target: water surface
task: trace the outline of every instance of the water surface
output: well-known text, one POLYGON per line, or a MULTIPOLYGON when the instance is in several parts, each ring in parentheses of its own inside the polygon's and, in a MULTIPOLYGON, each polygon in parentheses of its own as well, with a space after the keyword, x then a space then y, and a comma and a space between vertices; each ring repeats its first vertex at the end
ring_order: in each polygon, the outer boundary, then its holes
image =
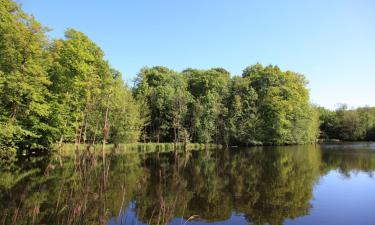
POLYGON ((105 169, 100 158, 84 157, 65 157, 62 169, 56 159, 32 158, 18 166, 17 172, 1 174, 0 212, 3 219, 0 224, 81 224, 170 224, 174 225, 189 224, 272 224, 302 224, 375 225, 375 181, 373 177, 375 169, 375 145, 371 143, 252 148, 209 151, 192 151, 188 153, 146 153, 108 154, 105 169))

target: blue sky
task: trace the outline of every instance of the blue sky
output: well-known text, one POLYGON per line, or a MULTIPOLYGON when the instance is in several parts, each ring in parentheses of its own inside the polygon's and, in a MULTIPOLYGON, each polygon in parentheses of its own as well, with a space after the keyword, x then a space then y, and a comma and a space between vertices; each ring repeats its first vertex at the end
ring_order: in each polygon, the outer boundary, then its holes
POLYGON ((284 70, 288 69, 304 74, 310 82, 311 98, 312 102, 332 109, 339 103, 346 103, 351 106, 375 105, 375 1, 367 0, 333 0, 295 1, 205 0, 138 0, 134 1, 118 0, 62 0, 17 0, 26 12, 31 13, 43 24, 53 29, 49 34, 53 38, 63 37, 64 30, 71 27, 84 32, 103 49, 111 65, 122 72, 125 80, 131 82, 142 66, 163 65, 179 71, 188 67, 199 68, 223 67, 235 75, 239 75, 246 66, 259 62, 265 64, 275 64, 284 70))

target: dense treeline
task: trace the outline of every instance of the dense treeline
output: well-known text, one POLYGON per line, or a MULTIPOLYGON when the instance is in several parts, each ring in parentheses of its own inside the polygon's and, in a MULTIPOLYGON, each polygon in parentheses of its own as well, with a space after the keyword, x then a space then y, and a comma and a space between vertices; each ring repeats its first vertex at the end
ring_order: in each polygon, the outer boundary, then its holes
POLYGON ((104 144, 108 140, 115 143, 124 142, 133 142, 138 140, 139 128, 142 123, 139 117, 139 107, 134 100, 130 89, 123 81, 119 72, 110 67, 109 63, 105 60, 103 51, 84 34, 72 29, 68 29, 65 34, 65 39, 49 40, 46 35, 46 29, 32 17, 24 13, 17 4, 9 0, 0 0, 0 124, 0 148, 1 156, 5 159, 11 160, 17 150, 26 150, 34 152, 38 150, 48 150, 53 143, 71 142, 78 145, 82 143, 91 144, 100 141, 104 144))
POLYGON ((138 75, 133 91, 124 83, 119 72, 112 68, 104 58, 104 52, 84 34, 73 29, 68 29, 65 33, 65 38, 50 40, 46 35, 47 29, 30 16, 23 12, 17 4, 10 0, 1 0, 0 49, 0 148, 3 156, 9 157, 18 150, 48 150, 54 142, 58 147, 67 142, 79 145, 111 142, 116 144, 141 140, 145 142, 185 142, 216 143, 249 145, 260 144, 292 144, 313 142, 317 135, 317 115, 309 102, 309 95, 304 76, 290 71, 284 72, 272 65, 265 67, 259 64, 246 68, 241 76, 231 76, 228 71, 221 68, 215 68, 207 70, 187 69, 179 73, 164 67, 143 68, 138 75))
POLYGON ((246 145, 267 144, 273 145, 307 143, 315 141, 318 133, 318 113, 311 105, 305 79, 302 75, 289 71, 283 72, 276 66, 271 65, 266 67, 256 64, 245 69, 241 77, 237 76, 232 77, 227 71, 221 68, 216 68, 205 70, 187 69, 179 73, 164 67, 143 68, 138 75, 135 87, 135 96, 138 101, 143 101, 143 111, 148 114, 147 126, 143 127, 144 139, 153 142, 163 142, 191 140, 195 142, 205 143, 214 142, 218 143, 246 145))
MULTIPOLYGON (((53 144, 60 147, 64 143, 75 143, 76 146, 110 142, 115 144, 140 141, 145 142, 187 142, 212 143, 239 145, 274 145, 307 143, 314 142, 319 134, 319 111, 310 104, 306 81, 303 75, 290 71, 282 71, 277 66, 256 64, 245 68, 241 76, 232 76, 226 69, 218 68, 203 70, 189 68, 179 72, 163 67, 142 68, 132 89, 123 82, 119 72, 112 68, 104 58, 104 52, 84 34, 73 29, 68 29, 65 33, 65 38, 50 40, 46 35, 47 30, 31 16, 23 12, 17 4, 10 0, 0 0, 0 153, 6 159, 11 159, 17 151, 34 152, 38 150, 49 150, 53 144)), ((321 109, 320 114, 322 137, 346 140, 374 140, 374 109, 362 108, 357 110, 338 110, 333 112, 321 109)))
POLYGON ((319 108, 321 125, 320 124, 321 136, 322 139, 336 139, 346 141, 375 141, 375 107, 363 107, 355 109, 349 109, 344 105, 333 111, 322 108, 319 108))

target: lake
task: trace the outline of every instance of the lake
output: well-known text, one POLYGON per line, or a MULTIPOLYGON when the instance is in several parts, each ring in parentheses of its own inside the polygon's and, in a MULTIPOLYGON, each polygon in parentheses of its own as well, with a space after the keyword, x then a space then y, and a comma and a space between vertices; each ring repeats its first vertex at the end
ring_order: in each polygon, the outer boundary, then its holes
POLYGON ((62 160, 63 166, 59 166, 59 161, 55 156, 28 158, 18 165, 14 165, 14 172, 0 172, 1 179, 0 208, 0 224, 108 224, 112 225, 151 224, 193 225, 214 224, 260 224, 345 225, 375 225, 375 143, 348 143, 344 144, 311 145, 278 147, 260 147, 194 151, 174 153, 108 153, 104 167, 101 158, 88 154, 81 156, 65 156, 62 160))

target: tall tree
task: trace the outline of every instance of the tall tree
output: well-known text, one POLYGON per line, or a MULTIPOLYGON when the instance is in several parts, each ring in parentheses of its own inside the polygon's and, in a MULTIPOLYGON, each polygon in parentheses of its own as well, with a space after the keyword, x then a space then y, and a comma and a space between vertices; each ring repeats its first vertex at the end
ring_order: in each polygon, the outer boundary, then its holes
POLYGON ((200 70, 188 69, 183 71, 182 74, 186 77, 188 84, 188 89, 193 97, 193 102, 190 104, 188 118, 189 124, 188 126, 194 141, 204 143, 214 142, 221 143, 223 138, 223 132, 225 127, 225 123, 224 119, 228 112, 226 105, 224 103, 224 99, 227 97, 230 78, 230 73, 221 68, 214 68, 209 70, 200 70))
POLYGON ((45 35, 46 28, 41 25, 32 17, 24 13, 17 4, 9 0, 0 0, 0 7, 0 106, 0 148, 1 154, 13 153, 18 149, 32 149, 32 151, 48 148, 53 140, 54 129, 48 123, 50 115, 50 107, 47 102, 50 97, 48 91, 48 87, 50 83, 45 66, 49 64, 46 55, 46 48, 48 41, 45 35))
POLYGON ((243 72, 243 77, 248 77, 251 81, 251 85, 258 95, 256 106, 261 120, 257 129, 258 136, 258 140, 265 144, 292 144, 314 142, 318 132, 317 121, 317 116, 309 101, 309 93, 306 87, 307 83, 303 75, 289 71, 283 72, 276 66, 270 65, 264 68, 260 63, 246 68, 243 72))
POLYGON ((231 81, 229 96, 227 102, 229 112, 227 117, 226 132, 228 136, 226 143, 245 145, 254 145, 258 144, 257 135, 257 130, 258 126, 259 118, 257 114, 257 109, 255 103, 257 98, 257 94, 251 86, 251 82, 249 78, 245 78, 234 76, 231 81))
POLYGON ((49 72, 51 79, 53 83, 50 88, 51 92, 56 98, 54 111, 56 125, 59 129, 60 141, 65 137, 69 140, 74 140, 77 146, 82 142, 85 142, 90 134, 92 140, 98 126, 103 129, 104 122, 97 124, 98 118, 105 121, 105 116, 107 100, 112 91, 113 77, 109 64, 104 59, 104 54, 98 46, 82 33, 72 29, 68 29, 65 34, 66 39, 55 40, 51 47, 52 63, 49 72))
POLYGON ((140 107, 134 99, 130 90, 123 81, 119 72, 114 71, 114 88, 113 95, 111 98, 110 121, 112 125, 110 131, 110 141, 116 145, 123 143, 130 143, 138 141, 140 135, 141 127, 144 122, 140 116, 140 107))
POLYGON ((150 120, 149 126, 145 130, 151 141, 159 142, 162 141, 177 141, 180 136, 180 131, 184 131, 183 125, 186 112, 187 111, 186 106, 189 101, 189 94, 187 91, 186 83, 176 72, 164 67, 155 67, 151 68, 143 68, 138 75, 136 80, 135 95, 138 100, 144 100, 149 112, 150 120))

